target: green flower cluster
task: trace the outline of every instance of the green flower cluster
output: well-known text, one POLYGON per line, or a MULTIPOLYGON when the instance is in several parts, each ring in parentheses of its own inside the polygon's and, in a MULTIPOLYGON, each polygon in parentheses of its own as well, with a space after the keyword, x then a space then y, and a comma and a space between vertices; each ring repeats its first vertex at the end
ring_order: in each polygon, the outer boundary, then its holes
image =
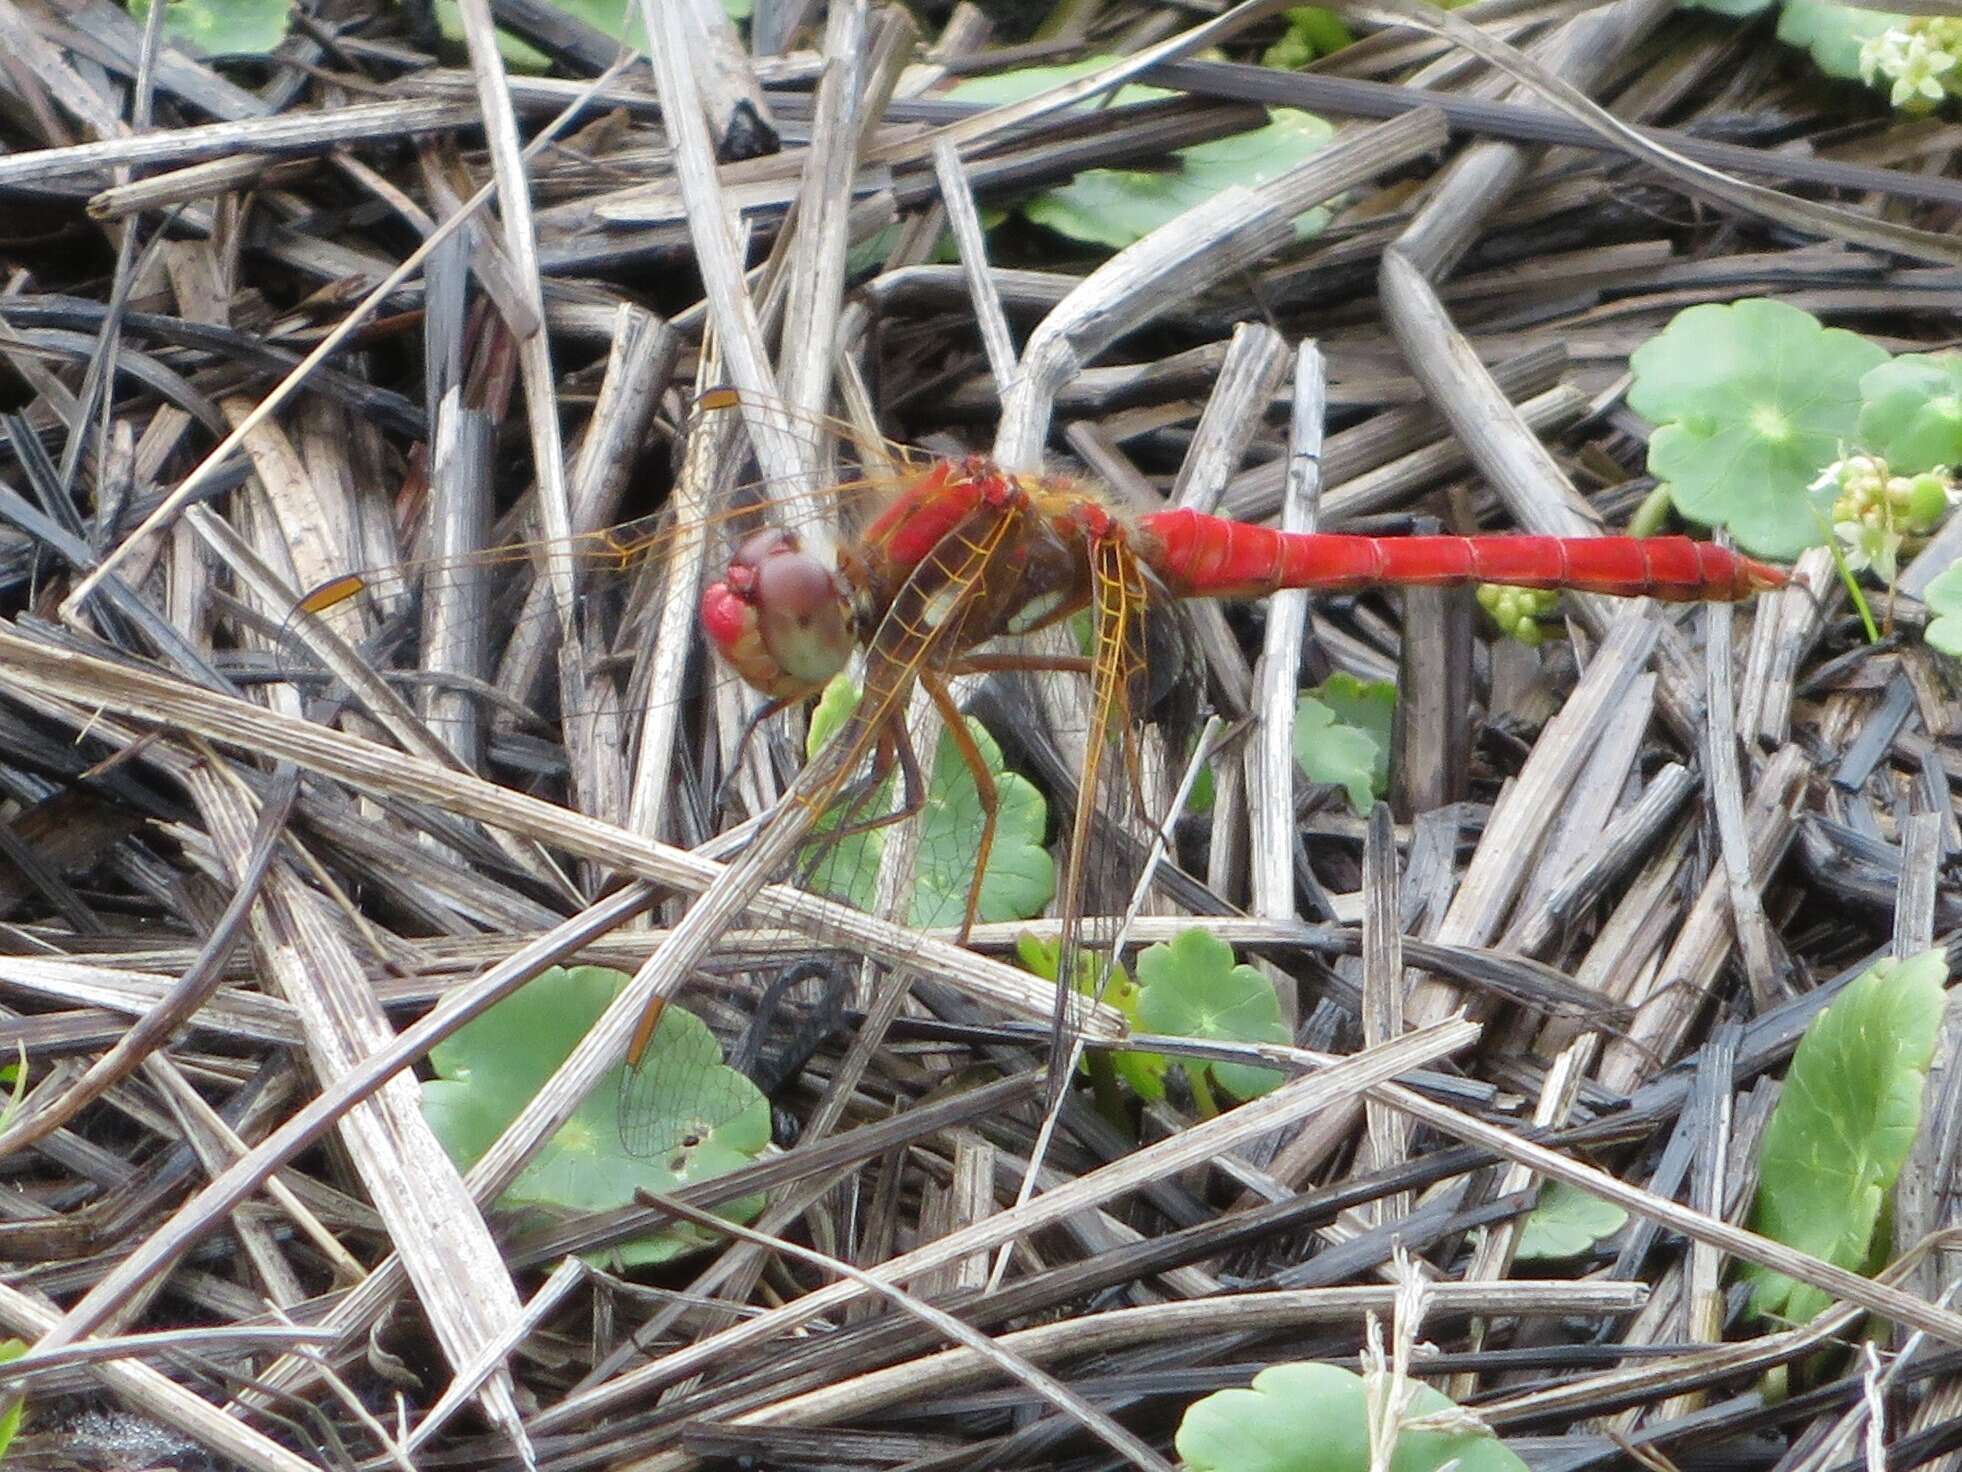
POLYGON ((1915 113, 1931 112, 1950 96, 1962 94, 1962 16, 1917 15, 1864 41, 1860 53, 1860 74, 1868 85, 1878 85, 1882 78, 1891 83, 1891 105, 1915 113))
POLYGON ((1945 466, 1913 475, 1891 475, 1887 462, 1876 456, 1854 454, 1827 465, 1811 489, 1834 492, 1831 517, 1835 533, 1844 546, 1846 564, 1855 571, 1871 568, 1881 580, 1891 583, 1897 575, 1900 553, 1915 550, 1962 496, 1945 466))
POLYGON ((1529 647, 1539 647, 1545 636, 1540 620, 1552 617, 1558 603, 1558 591, 1496 584, 1480 584, 1476 590, 1476 599, 1499 626, 1502 633, 1529 647))

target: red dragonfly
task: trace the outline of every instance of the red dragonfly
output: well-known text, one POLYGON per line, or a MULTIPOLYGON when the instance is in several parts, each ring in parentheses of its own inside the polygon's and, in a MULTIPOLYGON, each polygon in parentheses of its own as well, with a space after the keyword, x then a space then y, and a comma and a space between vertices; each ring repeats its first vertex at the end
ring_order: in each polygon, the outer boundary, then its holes
MULTIPOLYGON (((1092 485, 1064 476, 1009 473, 979 455, 914 465, 891 490, 888 501, 854 540, 819 539, 785 524, 749 532, 699 601, 701 628, 722 659, 769 702, 755 720, 813 698, 861 652, 863 692, 853 712, 753 839, 746 864, 732 866, 712 896, 734 915, 761 884, 778 877, 822 813, 843 806, 829 837, 889 824, 918 811, 926 799, 907 731, 908 704, 917 689, 935 706, 979 793, 982 821, 961 927, 962 940, 976 921, 998 819, 995 781, 959 713, 950 682, 963 675, 1054 671, 1088 678, 1090 722, 1078 792, 1057 906, 1067 949, 1081 927, 1098 796, 1109 783, 1112 747, 1136 784, 1132 706, 1148 682, 1146 618, 1188 598, 1255 599, 1281 589, 1353 591, 1388 586, 1445 586, 1484 582, 1676 601, 1736 601, 1786 584, 1785 571, 1688 537, 1372 536, 1289 533, 1185 510, 1130 516, 1092 485), (1085 612, 1091 621, 1087 655, 999 649, 1000 639, 1035 634, 1085 612), (902 800, 875 813, 849 794, 885 793, 897 767, 902 800)), ((712 935, 677 939, 680 966, 692 966, 715 940, 712 935)), ((658 1003, 646 1014, 628 1057, 638 1066, 661 1013, 658 1003)), ((308 608, 330 607, 354 578, 315 593, 308 608)), ((705 394, 702 409, 734 408, 734 392, 705 394)), ((1059 1025, 1072 991, 1058 986, 1059 1025)), ((663 1137, 644 1153, 659 1153, 675 1142, 663 1137)))
MULTIPOLYGON (((1143 634, 1147 612, 1168 599, 1253 599, 1286 589, 1332 591, 1487 583, 1677 601, 1737 601, 1786 584, 1784 570, 1688 537, 1372 536, 1284 532, 1185 509, 1128 517, 1091 485, 1066 477, 1010 474, 980 455, 936 462, 908 481, 855 548, 842 548, 832 562, 806 549, 795 531, 774 527, 747 537, 701 602, 701 623, 710 643, 739 676, 769 700, 758 720, 817 695, 861 647, 867 652, 868 714, 840 739, 882 743, 878 767, 909 759, 902 697, 916 683, 941 711, 981 794, 984 823, 961 936, 976 922, 981 877, 995 835, 995 796, 987 769, 965 735, 946 681, 953 676, 1017 670, 1080 673, 1092 678, 1093 729, 1123 730, 1129 693, 1145 678, 1143 634), (998 638, 1032 634, 1086 610, 1093 612, 1092 653, 1083 657, 985 653, 998 638)), ((1079 811, 1071 852, 1082 851, 1086 816, 1079 811)), ((1094 767, 1083 774, 1080 792, 1096 791, 1094 767)), ((1087 761, 1100 763, 1103 745, 1092 741, 1087 761)))

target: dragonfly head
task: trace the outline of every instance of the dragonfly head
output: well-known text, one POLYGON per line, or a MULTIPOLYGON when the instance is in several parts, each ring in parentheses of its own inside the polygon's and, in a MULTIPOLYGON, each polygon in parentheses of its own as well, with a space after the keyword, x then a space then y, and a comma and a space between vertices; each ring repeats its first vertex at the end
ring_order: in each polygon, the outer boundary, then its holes
POLYGON ((771 698, 796 698, 819 689, 845 666, 854 646, 850 596, 824 561, 806 550, 795 532, 772 528, 750 536, 736 550, 722 579, 705 590, 701 605, 702 626, 719 653, 749 685, 771 698))

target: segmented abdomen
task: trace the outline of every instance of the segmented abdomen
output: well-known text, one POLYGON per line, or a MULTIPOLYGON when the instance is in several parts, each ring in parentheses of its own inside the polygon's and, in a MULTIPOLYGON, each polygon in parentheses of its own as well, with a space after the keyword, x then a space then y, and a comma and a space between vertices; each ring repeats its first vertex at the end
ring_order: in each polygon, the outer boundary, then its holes
POLYGON ((1682 536, 1566 538, 1527 536, 1426 536, 1392 537, 1288 533, 1186 510, 1147 515, 1140 523, 1140 554, 1172 591, 1182 596, 1255 597, 1280 589, 1349 590, 1378 586, 1440 586, 1484 582, 1682 601, 1736 601, 1785 584, 1786 572, 1714 545, 1682 536))

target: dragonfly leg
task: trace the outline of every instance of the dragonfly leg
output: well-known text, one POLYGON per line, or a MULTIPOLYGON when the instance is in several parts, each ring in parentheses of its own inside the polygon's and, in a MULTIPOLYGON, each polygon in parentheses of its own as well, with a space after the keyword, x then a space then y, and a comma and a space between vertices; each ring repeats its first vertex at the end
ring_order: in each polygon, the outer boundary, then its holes
POLYGON ((922 671, 919 682, 940 713, 948 733, 975 781, 977 797, 984 818, 957 943, 965 943, 978 917, 982 889, 996 831, 999 802, 996 784, 966 722, 946 686, 938 676, 922 671))
POLYGON ((727 773, 719 784, 715 795, 714 810, 719 813, 725 809, 732 785, 740 772, 747 746, 762 724, 794 703, 790 698, 779 698, 768 701, 756 709, 745 721, 727 773))
POLYGON ((844 838, 882 828, 916 815, 924 809, 926 797, 922 773, 902 719, 895 717, 881 734, 868 775, 856 788, 847 806, 874 794, 890 775, 896 760, 901 772, 902 803, 899 808, 867 818, 856 819, 824 834, 827 839, 844 838))

